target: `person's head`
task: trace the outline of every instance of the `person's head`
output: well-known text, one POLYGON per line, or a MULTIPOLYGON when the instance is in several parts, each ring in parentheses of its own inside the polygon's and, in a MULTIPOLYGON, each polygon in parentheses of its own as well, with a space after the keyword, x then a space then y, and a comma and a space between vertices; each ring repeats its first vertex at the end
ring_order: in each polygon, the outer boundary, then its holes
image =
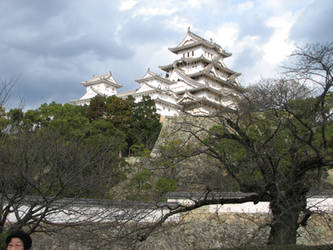
POLYGON ((32 242, 31 237, 26 233, 22 231, 16 231, 12 233, 11 233, 6 239, 7 250, 27 250, 31 248, 32 242))

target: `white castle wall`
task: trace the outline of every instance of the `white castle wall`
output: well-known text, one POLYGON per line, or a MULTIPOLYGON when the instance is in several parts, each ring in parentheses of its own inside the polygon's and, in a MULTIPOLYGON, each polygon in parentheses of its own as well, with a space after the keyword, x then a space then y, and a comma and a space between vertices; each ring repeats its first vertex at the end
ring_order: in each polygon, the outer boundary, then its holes
MULTIPOLYGON (((89 221, 102 222, 107 222, 125 220, 132 220, 138 222, 154 222, 170 211, 167 209, 158 209, 153 207, 141 208, 136 208, 135 206, 128 208, 117 207, 91 206, 87 203, 87 205, 80 204, 78 207, 74 205, 69 208, 47 216, 47 219, 55 223, 77 222, 89 220, 89 221)), ((208 205, 200 208, 200 213, 216 213, 220 214, 227 213, 242 213, 246 214, 261 213, 266 214, 270 213, 269 204, 268 202, 259 202, 255 205, 252 201, 240 204, 208 205)), ((307 199, 307 206, 311 211, 320 212, 333 213, 333 197, 313 197, 307 199)), ((168 202, 173 203, 179 203, 183 205, 192 205, 194 202, 188 199, 168 199, 168 202)), ((30 207, 26 206, 21 206, 19 210, 20 217, 26 214, 30 207)), ((180 213, 171 217, 168 221, 178 221, 180 218, 180 213)), ((13 212, 8 218, 8 222, 16 222, 16 218, 13 212)))

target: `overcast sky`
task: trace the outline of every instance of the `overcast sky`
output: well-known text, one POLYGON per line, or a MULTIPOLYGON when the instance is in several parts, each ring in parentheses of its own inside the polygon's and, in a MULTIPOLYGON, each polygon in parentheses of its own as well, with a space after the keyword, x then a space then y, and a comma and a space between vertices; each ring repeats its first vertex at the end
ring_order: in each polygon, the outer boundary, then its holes
POLYGON ((193 32, 207 39, 212 39, 233 55, 225 61, 228 67, 242 74, 240 81, 243 86, 252 83, 259 79, 276 76, 280 66, 296 46, 311 42, 319 42, 323 43, 333 41, 333 0, 169 0, 23 0, 0 0, 0 80, 5 81, 16 79, 16 86, 6 107, 17 107, 22 100, 25 109, 38 108, 41 104, 50 102, 65 103, 73 99, 79 99, 85 92, 85 88, 79 83, 95 75, 104 74, 111 71, 115 79, 124 86, 119 92, 138 88, 135 80, 143 77, 149 67, 153 72, 160 73, 158 66, 170 63, 176 58, 167 48, 176 46, 184 38, 189 26, 193 32))

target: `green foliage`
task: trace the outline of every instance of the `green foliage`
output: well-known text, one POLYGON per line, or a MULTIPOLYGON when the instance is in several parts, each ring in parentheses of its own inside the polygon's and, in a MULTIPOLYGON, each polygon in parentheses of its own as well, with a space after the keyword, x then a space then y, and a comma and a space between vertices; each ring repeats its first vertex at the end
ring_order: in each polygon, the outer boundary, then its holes
POLYGON ((37 110, 29 110, 25 112, 19 109, 12 109, 7 114, 7 119, 1 118, 0 122, 3 128, 8 127, 13 132, 20 130, 36 131, 38 129, 43 129, 47 128, 54 129, 60 133, 65 138, 70 139, 71 137, 78 138, 87 138, 87 142, 91 143, 97 138, 105 137, 106 138, 112 136, 117 138, 121 147, 118 147, 125 157, 131 151, 136 154, 147 155, 149 150, 151 150, 158 136, 161 126, 159 120, 159 116, 156 112, 154 103, 149 97, 144 97, 141 102, 135 103, 133 98, 122 99, 115 96, 107 97, 97 96, 91 99, 90 105, 84 106, 76 106, 68 104, 61 105, 54 102, 47 104, 42 104, 37 110), (142 150, 138 148, 142 146, 142 150))
POLYGON ((0 135, 3 131, 3 130, 6 126, 7 122, 5 109, 0 105, 0 135))
POLYGON ((130 140, 135 144, 144 145, 148 150, 152 149, 159 134, 161 127, 160 121, 160 116, 156 112, 155 104, 153 100, 148 96, 144 96, 141 101, 137 103, 133 103, 133 107, 132 128, 130 132, 130 140))
POLYGON ((161 127, 159 120, 159 115, 156 113, 155 104, 149 97, 143 97, 142 101, 135 103, 133 96, 126 99, 119 98, 115 96, 106 97, 96 96, 91 100, 90 105, 86 107, 85 115, 91 122, 102 119, 112 123, 115 129, 116 129, 124 134, 127 147, 122 150, 124 157, 135 151, 135 154, 145 152, 152 149, 160 131, 161 127), (133 145, 143 145, 143 149, 139 151, 136 151, 137 147, 133 145))
POLYGON ((162 195, 168 192, 173 192, 177 190, 177 184, 176 180, 168 178, 162 177, 156 182, 155 187, 158 193, 160 193, 162 195))
POLYGON ((7 232, 0 232, 0 249, 6 249, 6 239, 8 235, 7 232))
POLYGON ((134 176, 131 180, 131 187, 136 189, 137 190, 141 191, 142 190, 150 190, 152 187, 152 182, 151 178, 152 176, 152 172, 146 169, 143 170, 136 174, 134 176))
POLYGON ((23 119, 24 115, 23 111, 20 109, 14 109, 10 110, 7 114, 7 116, 13 126, 13 129, 15 128, 14 126, 18 126, 22 124, 23 119))
POLYGON ((106 108, 105 99, 106 98, 99 95, 97 95, 90 100, 90 104, 87 107, 85 113, 86 111, 86 117, 91 121, 102 118, 105 114, 106 108))
POLYGON ((146 147, 145 149, 144 145, 137 145, 135 144, 130 147, 130 155, 133 156, 145 157, 149 157, 150 153, 150 152, 146 147))
MULTIPOLYGON (((49 104, 42 104, 37 110, 29 110, 25 112, 19 109, 10 110, 7 114, 4 127, 9 128, 12 133, 9 133, 7 141, 2 141, 4 147, 3 149, 8 151, 7 155, 12 155, 12 159, 7 160, 13 164, 23 166, 27 164, 31 170, 31 174, 38 176, 43 176, 38 186, 43 191, 43 187, 48 188, 50 194, 57 191, 61 188, 60 183, 56 184, 51 187, 47 184, 53 182, 54 176, 57 172, 53 172, 55 159, 65 153, 70 155, 73 161, 73 167, 82 160, 73 157, 80 157, 83 159, 89 155, 93 156, 94 152, 99 151, 103 153, 104 160, 103 163, 96 161, 96 164, 84 169, 84 171, 76 173, 77 181, 84 181, 85 179, 100 176, 99 188, 91 189, 80 192, 74 186, 65 190, 62 194, 67 197, 78 195, 85 197, 106 197, 101 192, 108 191, 115 184, 124 179, 124 174, 121 169, 125 163, 120 157, 120 152, 127 148, 126 137, 124 133, 114 126, 114 123, 99 112, 98 115, 93 118, 87 115, 92 113, 87 112, 88 107, 76 106, 68 104, 57 104, 53 102, 49 104), (30 145, 23 149, 16 144, 20 142, 22 144, 29 143, 30 145), (36 156, 33 162, 29 162, 29 158, 36 156), (42 139, 48 135, 52 136, 47 139, 42 139), (21 163, 19 163, 25 156, 26 160, 21 163), (105 171, 107 165, 110 171, 105 171), (63 151, 62 153, 58 148, 59 146, 63 151), (39 144, 43 146, 33 146, 39 144), (22 149, 18 152, 16 149, 22 149), (57 156, 55 152, 59 152, 57 156)), ((80 169, 72 169, 73 173, 80 169)), ((95 98, 100 102, 101 98, 95 98)), ((94 109, 93 106, 90 111, 94 109)))
POLYGON ((176 139, 167 141, 162 145, 161 145, 159 149, 161 154, 161 157, 157 159, 159 161, 157 165, 159 165, 164 168, 172 168, 176 166, 176 163, 185 158, 186 150, 187 145, 184 148, 184 142, 180 139, 176 139), (180 154, 180 149, 182 149, 183 154, 180 154))
MULTIPOLYGON (((290 178, 295 178, 295 169, 302 162, 307 160, 312 157, 317 157, 318 153, 325 155, 325 161, 329 161, 330 155, 323 150, 324 144, 331 143, 333 136, 333 122, 325 122, 325 136, 323 136, 323 125, 321 115, 323 114, 317 111, 318 98, 294 99, 285 104, 283 108, 273 108, 258 112, 248 112, 240 115, 237 119, 237 123, 232 122, 236 117, 230 118, 226 117, 224 124, 213 127, 210 131, 210 136, 206 138, 205 143, 212 146, 221 157, 228 171, 236 175, 246 191, 246 187, 256 187, 256 190, 251 189, 250 191, 263 191, 262 187, 268 182, 279 182, 279 188, 287 189, 290 188, 290 178)), ((332 152, 332 147, 325 146, 329 152, 332 152)), ((327 117, 329 110, 325 108, 327 117)), ((305 184, 312 185, 305 180, 305 184)))
MULTIPOLYGON (((126 156, 130 153, 136 156, 149 156, 150 150, 153 146, 161 128, 159 121, 159 116, 156 112, 154 103, 150 98, 144 97, 142 101, 138 103, 134 103, 134 98, 122 99, 115 96, 107 97, 97 96, 91 99, 90 105, 82 106, 76 106, 68 104, 58 104, 54 102, 47 104, 43 104, 37 109, 24 112, 20 109, 12 109, 5 116, 1 116, 0 120, 2 131, 8 130, 11 135, 23 135, 29 140, 32 145, 43 138, 44 134, 54 134, 64 150, 71 145, 77 146, 71 148, 73 156, 79 155, 74 151, 81 152, 93 152, 104 147, 108 152, 106 159, 114 159, 112 163, 106 161, 114 171, 108 185, 101 186, 102 190, 127 177, 119 169, 125 164, 121 156, 126 156), (108 150, 112 147, 112 151, 108 150)), ((36 161, 35 167, 41 171, 45 171, 43 185, 47 187, 46 182, 52 180, 53 176, 47 176, 47 173, 52 173, 51 169, 54 168, 52 161, 53 153, 46 150, 52 150, 50 143, 50 147, 42 147, 39 152, 46 158, 42 161, 36 161)), ((136 176, 132 181, 132 185, 142 191, 151 189, 151 173, 144 171, 136 176)), ((77 176, 83 180, 88 177, 97 174, 103 175, 103 172, 99 172, 103 167, 96 165, 95 167, 87 168, 77 176)), ((26 148, 22 155, 35 155, 36 147, 31 146, 26 148)), ((14 153, 15 149, 15 137, 10 136, 7 142, 8 150, 12 147, 14 153)), ((98 197, 99 195, 91 189, 84 194, 85 197, 98 197)), ((65 196, 72 196, 76 193, 75 188, 71 190, 66 190, 65 196)), ((55 185, 49 189, 52 193, 59 189, 59 185, 55 185)), ((20 160, 18 154, 14 160, 20 160)), ((38 175, 41 173, 34 173, 38 175)))
MULTIPOLYGON (((112 198, 114 186, 127 179, 125 171, 127 163, 122 156, 126 156, 130 153, 137 156, 149 156, 151 150, 159 133, 161 127, 154 103, 150 98, 143 98, 142 102, 135 103, 133 98, 123 99, 114 96, 106 98, 106 97, 97 96, 91 100, 91 104, 84 106, 64 105, 53 102, 49 104, 43 104, 37 109, 24 112, 20 109, 13 109, 5 114, 0 113, 0 124, 1 128, 0 141, 0 169, 2 174, 0 178, 0 193, 8 193, 18 198, 19 203, 28 195, 41 197, 46 201, 35 206, 46 206, 46 209, 41 208, 45 213, 52 212, 47 206, 52 206, 53 202, 63 198, 96 198, 101 199, 112 198)), ((142 170, 129 181, 133 200, 151 200, 153 188, 153 173, 148 170, 142 170)), ((33 215, 25 221, 19 221, 18 224, 23 225, 29 223, 33 225, 41 223, 45 215, 33 215)), ((6 212, 0 215, 0 222, 5 221, 6 212)))
POLYGON ((125 99, 119 98, 115 96, 110 96, 112 97, 107 97, 105 101, 106 105, 106 109, 105 116, 108 120, 109 118, 117 128, 122 131, 126 134, 128 134, 131 126, 132 118, 132 111, 133 101, 130 99, 125 99))
POLYGON ((25 195, 73 197, 105 198, 111 187, 118 183, 122 177, 122 167, 124 163, 118 156, 117 149, 119 146, 117 141, 112 138, 108 141, 104 139, 96 141, 96 144, 88 143, 83 139, 72 138, 70 139, 64 137, 56 130, 49 128, 45 128, 34 133, 26 132, 21 132, 14 137, 10 137, 5 141, 1 139, 0 151, 1 157, 0 166, 3 173, 2 178, 0 178, 1 187, 7 189, 4 191, 15 194, 23 189, 25 195))

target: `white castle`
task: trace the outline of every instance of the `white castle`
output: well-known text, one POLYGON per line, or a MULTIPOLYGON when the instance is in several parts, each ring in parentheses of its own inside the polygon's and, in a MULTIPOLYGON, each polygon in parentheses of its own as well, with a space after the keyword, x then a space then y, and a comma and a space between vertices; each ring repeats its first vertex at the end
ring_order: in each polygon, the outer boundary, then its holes
POLYGON ((118 93, 117 89, 123 86, 116 82, 111 73, 95 77, 80 84, 86 87, 86 92, 80 99, 71 101, 70 104, 79 105, 89 104, 91 98, 97 95, 108 96, 116 95, 121 98, 126 98, 130 95, 134 97, 136 102, 140 101, 143 96, 149 96, 155 101, 157 113, 163 116, 175 116, 182 112, 188 112, 194 115, 210 115, 222 108, 233 108, 235 99, 239 96, 241 88, 237 78, 240 74, 229 69, 222 60, 232 55, 221 48, 221 46, 211 41, 206 40, 190 31, 190 27, 185 37, 177 46, 168 50, 180 56, 174 63, 158 67, 165 72, 165 77, 153 72, 149 69, 143 78, 135 81, 141 85, 136 90, 118 93))

